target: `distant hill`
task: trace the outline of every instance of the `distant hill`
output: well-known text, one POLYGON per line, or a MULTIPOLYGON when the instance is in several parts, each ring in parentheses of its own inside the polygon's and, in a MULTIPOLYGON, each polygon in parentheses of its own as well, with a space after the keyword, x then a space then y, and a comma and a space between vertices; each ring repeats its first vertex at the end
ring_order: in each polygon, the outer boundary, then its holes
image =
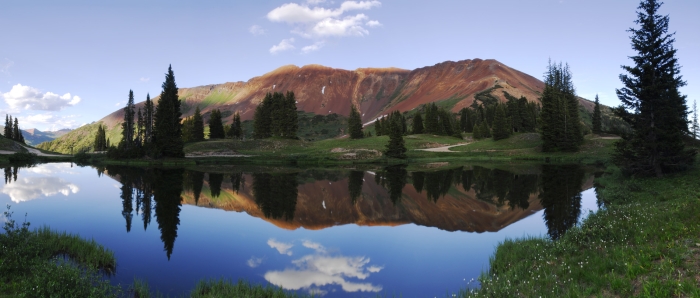
MULTIPOLYGON (((56 131, 41 131, 32 127, 31 129, 23 129, 21 130, 27 144, 34 146, 39 144, 45 142, 51 141, 72 131, 71 129, 63 129, 56 131)), ((0 132, 4 130, 4 126, 0 125, 0 132)))
MULTIPOLYGON (((545 84, 539 79, 509 67, 496 60, 475 60, 449 61, 413 70, 393 68, 362 68, 354 70, 346 70, 314 65, 299 67, 292 65, 282 67, 261 76, 252 78, 246 82, 234 82, 179 89, 179 97, 182 101, 183 118, 193 115, 195 107, 199 107, 206 123, 213 109, 221 109, 224 123, 231 123, 234 112, 240 112, 242 120, 252 120, 255 109, 267 93, 293 91, 297 99, 297 108, 309 118, 336 114, 344 120, 349 114, 351 105, 358 107, 365 123, 396 110, 403 112, 412 110, 424 104, 433 102, 454 112, 471 105, 476 94, 486 91, 499 100, 506 101, 504 92, 516 97, 524 96, 530 101, 538 102, 545 84)), ((96 132, 98 123, 105 125, 112 144, 119 143, 123 112, 121 108, 96 122, 69 133, 51 143, 42 144, 42 149, 66 153, 71 146, 75 148, 90 147, 94 136, 85 133, 96 132)), ((312 133, 308 136, 299 136, 310 139, 320 139, 320 135, 327 137, 332 134, 341 135, 336 123, 324 129, 327 133, 312 133)), ((582 112, 591 113, 593 108, 590 101, 580 98, 582 112)), ((135 109, 144 108, 144 102, 138 102, 135 109)))

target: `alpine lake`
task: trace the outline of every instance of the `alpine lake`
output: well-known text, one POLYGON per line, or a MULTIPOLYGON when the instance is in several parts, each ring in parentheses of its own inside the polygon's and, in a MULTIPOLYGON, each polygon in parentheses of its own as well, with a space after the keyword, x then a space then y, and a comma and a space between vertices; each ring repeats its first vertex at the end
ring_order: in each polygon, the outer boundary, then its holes
POLYGON ((0 197, 0 204, 9 205, 20 223, 24 215, 34 228, 46 225, 53 229, 92 238, 114 252, 117 260, 116 272, 109 277, 114 284, 132 284, 135 278, 146 281, 152 289, 167 295, 186 295, 199 280, 224 278, 235 282, 240 279, 256 284, 270 284, 301 293, 332 297, 374 297, 378 296, 445 297, 462 290, 479 286, 477 278, 489 269, 489 260, 498 244, 508 238, 535 236, 556 239, 599 208, 593 183, 596 169, 577 165, 499 163, 483 164, 436 163, 410 166, 366 166, 326 168, 301 168, 223 165, 180 168, 145 168, 122 166, 79 166, 69 163, 50 163, 24 167, 4 168, 5 181, 0 197))

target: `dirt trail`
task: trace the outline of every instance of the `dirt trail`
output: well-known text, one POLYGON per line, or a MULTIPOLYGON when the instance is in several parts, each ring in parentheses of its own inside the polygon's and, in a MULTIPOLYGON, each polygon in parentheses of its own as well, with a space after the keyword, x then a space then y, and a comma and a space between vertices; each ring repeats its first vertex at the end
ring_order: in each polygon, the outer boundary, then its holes
MULTIPOLYGON (((25 147, 24 148, 28 150, 29 153, 31 153, 35 154, 39 156, 47 156, 60 157, 69 156, 67 155, 47 154, 42 152, 39 150, 33 148, 25 147)), ((0 150, 0 154, 5 154, 7 155, 16 153, 18 153, 14 151, 0 150)))
POLYGON ((461 143, 459 144, 453 145, 440 147, 425 149, 415 149, 415 150, 431 152, 448 152, 455 153, 459 151, 450 151, 449 149, 453 147, 461 146, 466 145, 471 143, 461 143))

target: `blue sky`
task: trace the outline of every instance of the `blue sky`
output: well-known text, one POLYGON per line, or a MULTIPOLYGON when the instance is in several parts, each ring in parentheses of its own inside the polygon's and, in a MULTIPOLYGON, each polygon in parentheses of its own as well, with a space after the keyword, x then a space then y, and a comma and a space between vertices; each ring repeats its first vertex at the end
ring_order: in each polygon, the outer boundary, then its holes
MULTIPOLYGON (((137 101, 145 100, 146 93, 158 96, 168 65, 172 64, 179 88, 246 80, 285 65, 317 64, 346 69, 365 67, 396 67, 410 69, 433 65, 447 60, 496 59, 509 66, 539 78, 544 74, 548 59, 570 63, 578 95, 591 99, 598 93, 604 104, 618 106, 615 89, 620 87, 620 65, 630 65, 631 48, 627 29, 634 26, 638 0, 411 0, 345 1, 332 0, 186 1, 159 0, 145 1, 57 1, 1 0, 0 8, 0 113, 18 116, 22 127, 44 130, 76 127, 96 120, 124 105, 130 89, 134 90, 137 101)), ((700 41, 697 34, 700 23, 700 0, 669 0, 660 11, 671 16, 670 30, 675 32, 681 73, 689 85, 681 90, 691 100, 700 99, 700 41)))

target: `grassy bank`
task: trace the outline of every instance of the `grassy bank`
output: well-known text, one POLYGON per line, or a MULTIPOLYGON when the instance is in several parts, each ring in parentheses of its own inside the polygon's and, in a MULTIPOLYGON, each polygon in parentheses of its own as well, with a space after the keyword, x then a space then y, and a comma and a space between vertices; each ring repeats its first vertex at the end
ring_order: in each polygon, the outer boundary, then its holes
POLYGON ((482 287, 472 292, 461 292, 462 297, 592 297, 625 297, 632 296, 655 297, 700 297, 700 178, 700 167, 696 163, 690 171, 657 179, 634 179, 625 177, 615 168, 609 168, 603 176, 595 181, 599 184, 598 193, 605 206, 577 227, 573 228, 557 241, 541 238, 507 240, 498 247, 491 261, 491 269, 480 278, 482 287))
POLYGON ((273 139, 240 141, 227 139, 215 140, 186 144, 184 153, 204 155, 193 159, 199 164, 217 163, 280 164, 348 164, 371 163, 404 163, 446 161, 511 161, 516 160, 573 162, 580 163, 602 163, 607 162, 615 140, 602 138, 595 136, 587 136, 580 152, 566 153, 541 153, 541 140, 538 134, 517 134, 508 139, 497 141, 490 139, 472 141, 470 135, 464 135, 469 141, 451 137, 430 135, 406 135, 404 138, 407 149, 407 160, 400 161, 384 158, 382 152, 388 142, 388 136, 373 137, 356 140, 346 138, 309 142, 297 140, 273 139), (430 152, 418 150, 466 143, 470 144, 451 148, 449 152, 430 152), (249 157, 218 157, 215 155, 229 155, 231 154, 241 154, 249 157))

